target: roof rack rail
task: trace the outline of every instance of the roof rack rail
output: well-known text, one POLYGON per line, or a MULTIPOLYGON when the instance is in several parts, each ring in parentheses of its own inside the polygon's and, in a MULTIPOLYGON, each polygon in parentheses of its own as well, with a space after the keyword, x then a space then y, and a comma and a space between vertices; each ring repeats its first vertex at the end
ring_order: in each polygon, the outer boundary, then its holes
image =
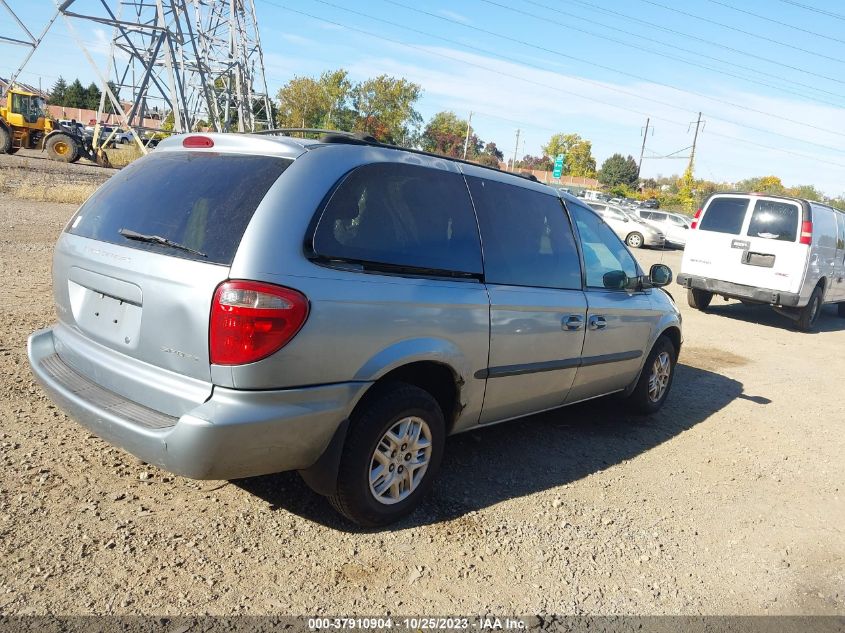
MULTIPOLYGON (((257 135, 276 135, 289 136, 293 133, 301 133, 322 134, 320 141, 326 143, 341 143, 364 145, 371 145, 389 149, 393 149, 469 165, 494 171, 501 172, 499 168, 481 164, 455 157, 446 156, 427 151, 403 147, 393 144, 380 142, 369 134, 361 132, 351 132, 339 130, 330 130, 318 128, 291 128, 285 127, 258 131, 250 133, 257 135)), ((529 179, 525 175, 514 172, 509 172, 513 175, 529 179)), ((546 186, 552 186, 545 183, 541 183, 534 177, 535 181, 546 186)))

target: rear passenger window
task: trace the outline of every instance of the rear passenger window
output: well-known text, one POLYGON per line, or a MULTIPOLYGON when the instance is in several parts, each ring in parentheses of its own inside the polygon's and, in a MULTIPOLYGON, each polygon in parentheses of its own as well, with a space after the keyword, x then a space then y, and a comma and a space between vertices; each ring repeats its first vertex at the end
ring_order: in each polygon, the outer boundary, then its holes
POLYGON ((466 177, 475 205, 482 236, 484 255, 485 279, 488 283, 566 289, 580 289, 582 284, 579 258, 572 229, 559 197, 504 183, 475 177, 466 177))
POLYGON ((313 247, 316 255, 325 258, 476 274, 482 273, 481 252, 477 225, 463 176, 435 169, 395 163, 379 163, 363 166, 351 172, 332 195, 320 219, 314 235, 313 247))
POLYGON ((793 242, 796 240, 799 223, 799 208, 795 204, 766 200, 757 200, 755 204, 748 230, 747 235, 753 237, 793 242))
POLYGON ((747 198, 740 198, 720 197, 712 199, 699 225, 699 229, 708 231, 738 235, 741 229, 749 202, 747 198))

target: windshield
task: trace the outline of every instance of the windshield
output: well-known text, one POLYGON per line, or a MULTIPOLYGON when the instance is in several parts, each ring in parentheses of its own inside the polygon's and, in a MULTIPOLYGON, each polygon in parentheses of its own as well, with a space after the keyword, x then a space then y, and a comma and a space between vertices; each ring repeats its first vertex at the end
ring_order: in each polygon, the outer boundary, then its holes
POLYGON ((40 118, 45 117, 46 103, 43 98, 35 96, 13 93, 12 96, 12 113, 21 114, 27 123, 35 123, 40 118))

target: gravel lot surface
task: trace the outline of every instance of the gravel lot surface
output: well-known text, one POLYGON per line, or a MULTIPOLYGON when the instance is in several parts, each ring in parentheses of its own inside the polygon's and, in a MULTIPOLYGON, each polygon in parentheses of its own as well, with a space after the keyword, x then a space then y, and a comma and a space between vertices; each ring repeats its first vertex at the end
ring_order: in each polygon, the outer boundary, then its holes
MULTIPOLYGON (((54 407, 31 377, 25 355, 26 335, 54 321, 50 284, 51 246, 75 207, 5 199, 0 214, 0 269, 5 287, 0 316, 0 614, 451 614, 501 613, 714 614, 845 614, 845 490, 842 377, 845 372, 845 322, 827 307, 817 334, 801 334, 770 310, 717 300, 709 315, 691 311, 679 286, 669 288, 682 304, 686 340, 673 389, 665 408, 653 418, 628 418, 612 400, 583 405, 451 438, 440 479, 422 510, 392 529, 363 533, 338 520, 324 500, 309 491, 295 473, 231 482, 193 482, 150 467, 92 436, 54 407)), ((643 266, 662 260, 678 271, 680 252, 638 251, 643 266)))

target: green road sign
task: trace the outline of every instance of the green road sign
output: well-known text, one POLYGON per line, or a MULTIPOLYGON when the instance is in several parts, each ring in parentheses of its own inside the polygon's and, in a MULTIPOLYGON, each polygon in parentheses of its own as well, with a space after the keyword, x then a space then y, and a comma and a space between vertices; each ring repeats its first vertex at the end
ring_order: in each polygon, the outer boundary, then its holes
POLYGON ((564 162, 564 154, 558 154, 555 159, 554 165, 553 178, 560 178, 563 170, 564 162))

